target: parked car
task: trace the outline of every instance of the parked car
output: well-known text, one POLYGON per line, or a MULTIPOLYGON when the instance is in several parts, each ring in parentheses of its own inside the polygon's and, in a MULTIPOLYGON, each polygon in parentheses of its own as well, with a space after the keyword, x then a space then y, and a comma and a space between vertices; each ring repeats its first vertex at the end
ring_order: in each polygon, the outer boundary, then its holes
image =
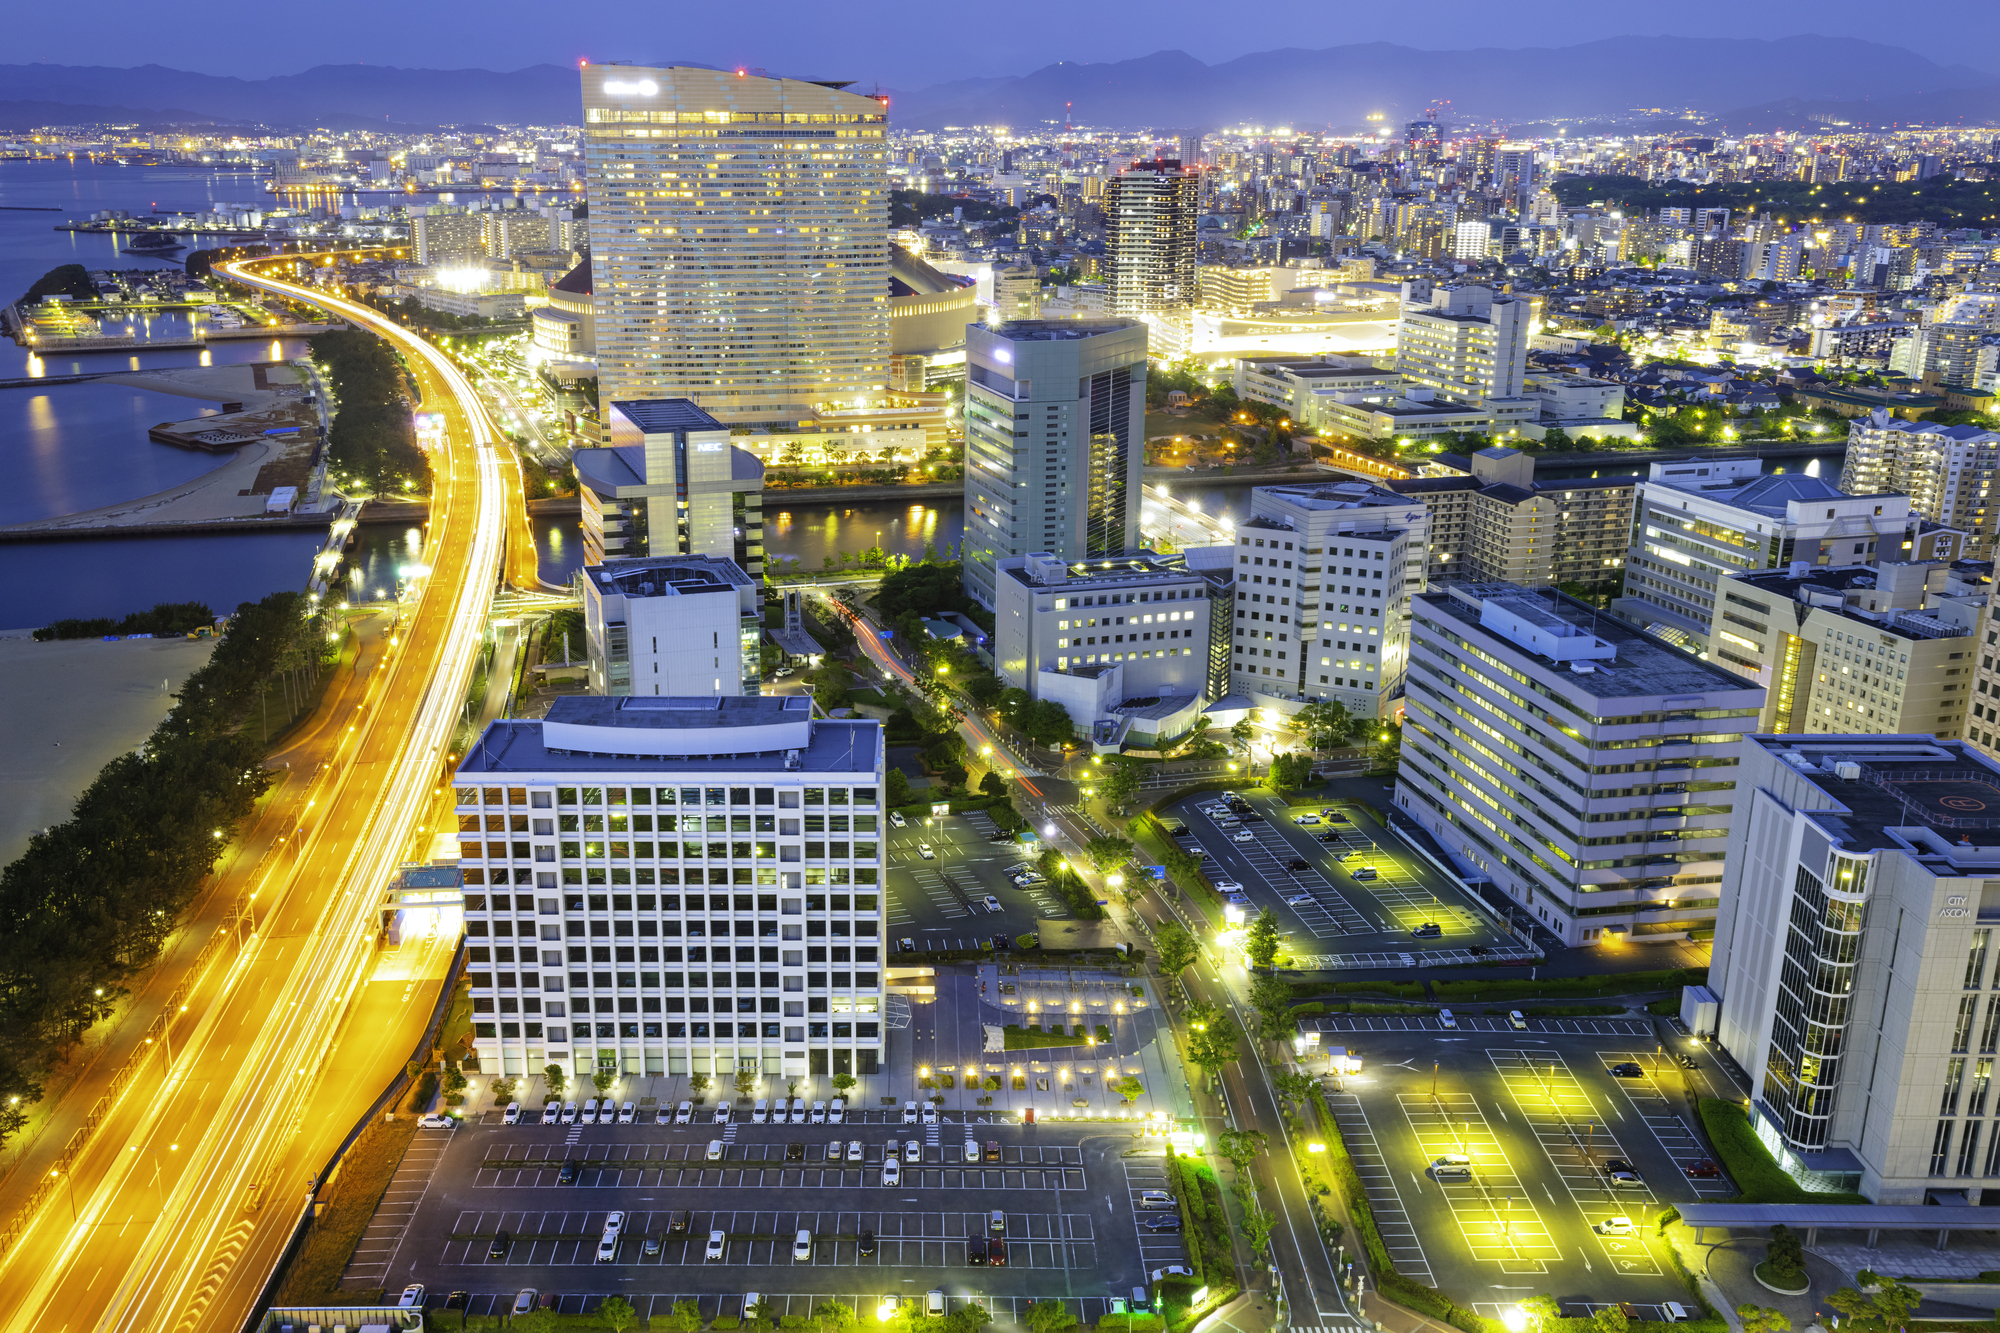
POLYGON ((899 812, 891 811, 889 815, 889 821, 893 827, 901 828, 906 826, 906 818, 899 812))
POLYGON ((864 1158, 865 1149, 863 1141, 858 1139, 849 1142, 846 1149, 845 1160, 851 1163, 861 1163, 864 1158))
POLYGON ((991 1163, 999 1163, 1002 1158, 1000 1145, 998 1141, 990 1140, 984 1143, 984 1161, 991 1163))
POLYGON ((670 1106, 663 1104, 656 1109, 655 1124, 662 1126, 668 1125, 672 1122, 673 1111, 670 1106))
POLYGON ((927 860, 935 859, 935 852, 929 843, 919 843, 918 848, 918 852, 921 858, 927 860))
POLYGON ((1518 1030, 1527 1030, 1527 1021, 1522 1011, 1514 1010, 1509 1012, 1508 1016, 1511 1027, 1518 1030))
POLYGON ((800 1141, 787 1142, 785 1153, 785 1162, 803 1162, 805 1157, 805 1144, 800 1141))
POLYGON ((517 1125, 521 1117, 521 1108, 519 1102, 509 1102, 503 1112, 502 1125, 517 1125))
POLYGON ((890 1159, 883 1162, 881 1183, 884 1188, 895 1188, 900 1186, 900 1178, 901 1170, 900 1165, 895 1159, 890 1159))
POLYGON ((725 1232, 721 1230, 712 1230, 709 1234, 704 1257, 706 1261, 719 1261, 723 1259, 727 1248, 727 1237, 725 1232))
POLYGON ((1374 867, 1362 866, 1350 872, 1352 878, 1357 881, 1372 881, 1379 878, 1378 872, 1374 867))
POLYGON ((1246 843, 1255 841, 1255 835, 1253 831, 1246 829, 1240 829, 1232 835, 1232 840, 1239 843, 1246 843))
MULTIPOLYGON (((628 1100, 623 1103, 617 1114, 617 1123, 621 1125, 634 1124, 636 1117, 636 1106, 634 1102, 628 1100)), ((724 1115, 726 1119, 726 1111, 724 1115)))
POLYGON ((457 1122, 452 1116, 438 1113, 421 1116, 418 1122, 419 1128, 432 1129, 449 1129, 454 1128, 457 1122))
POLYGON ((1626 1061, 1614 1064, 1609 1067, 1609 1071, 1614 1077, 1627 1078, 1638 1078, 1644 1076, 1644 1071, 1638 1063, 1626 1061))
POLYGON ((963 1141, 962 1156, 965 1162, 970 1163, 978 1161, 980 1156, 980 1146, 978 1140, 969 1136, 963 1141))
POLYGON ((713 1124, 725 1125, 731 1122, 731 1108, 725 1104, 717 1108, 713 1116, 713 1124))
POLYGON ((1138 1207, 1143 1210, 1172 1209, 1177 1207, 1173 1195, 1163 1190, 1146 1190, 1141 1193, 1138 1207))
POLYGON ((1182 1219, 1176 1215, 1148 1219, 1144 1224, 1147 1230, 1163 1233, 1176 1233, 1182 1229, 1182 1219))
POLYGON ((1715 1162, 1709 1159, 1701 1159, 1684 1166, 1684 1172, 1687 1177, 1704 1179, 1721 1177, 1722 1172, 1715 1162))
POLYGON ((901 1117, 901 1124, 918 1124, 918 1107, 916 1101, 906 1101, 903 1106, 901 1117))
POLYGON ((556 1102, 545 1103, 541 1117, 541 1124, 556 1124, 561 1114, 561 1104, 556 1102))
POLYGON ((559 1169, 558 1178, 558 1184, 567 1185, 576 1183, 580 1174, 578 1162, 572 1160, 566 1160, 559 1169))
POLYGON ((398 1301, 397 1309, 422 1309, 427 1288, 422 1284, 411 1284, 404 1289, 398 1301))
POLYGON ((1006 1265, 1006 1244, 1003 1238, 995 1237, 988 1242, 988 1266, 999 1267, 1006 1265))
POLYGON ((662 1249, 662 1238, 656 1233, 648 1233, 644 1239, 642 1252, 645 1257, 653 1257, 659 1255, 662 1249))
POLYGON ((985 1266, 987 1261, 988 1241, 982 1237, 974 1237, 967 1240, 967 1262, 969 1266, 985 1266))
POLYGON ((1442 936, 1441 926, 1433 922, 1425 922, 1411 932, 1414 938, 1436 938, 1442 936))
POLYGON ((1328 831, 1317 835, 1316 841, 1322 844, 1340 844, 1343 840, 1343 835, 1333 831, 1328 831))
POLYGON ((511 1232, 505 1229, 500 1229, 495 1234, 489 1246, 487 1258, 492 1259, 504 1259, 511 1246, 511 1232))
POLYGON ((691 1101, 683 1100, 676 1109, 674 1119, 675 1125, 691 1125, 693 1114, 693 1105, 691 1101))
POLYGON ((537 1289, 530 1288, 522 1290, 518 1293, 511 1312, 515 1315, 528 1314, 540 1308, 540 1295, 537 1289))
POLYGON ((1151 1280, 1156 1283, 1161 1281, 1168 1277, 1195 1277, 1194 1271, 1186 1265, 1175 1264, 1152 1270, 1151 1280))
POLYGON ((1316 826, 1322 823, 1322 817, 1315 813, 1306 813, 1294 817, 1293 823, 1302 826, 1316 826))
POLYGON ((857 1253, 862 1256, 872 1256, 876 1251, 876 1239, 875 1232, 870 1229, 864 1229, 858 1232, 857 1241, 857 1253))
POLYGON ((1597 1225, 1596 1229, 1601 1235, 1630 1235, 1635 1233, 1635 1225, 1629 1217, 1615 1216, 1607 1218, 1597 1225))
POLYGON ((1316 900, 1309 894, 1300 893, 1288 896, 1283 900, 1286 905, 1299 906, 1312 904, 1316 900))
POLYGON ((1440 1009, 1438 1016, 1441 1026, 1447 1030, 1457 1030, 1457 1025, 1455 1017, 1451 1009, 1440 1009))
POLYGON ((904 1158, 908 1164, 921 1164, 923 1145, 919 1140, 911 1139, 906 1142, 904 1158))

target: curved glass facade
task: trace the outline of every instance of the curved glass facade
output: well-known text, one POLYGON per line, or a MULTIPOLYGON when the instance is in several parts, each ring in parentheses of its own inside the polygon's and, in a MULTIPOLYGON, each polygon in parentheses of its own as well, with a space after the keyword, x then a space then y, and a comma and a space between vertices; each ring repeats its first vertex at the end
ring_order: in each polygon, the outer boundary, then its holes
POLYGON ((1836 855, 1829 860, 1830 884, 1800 867, 1795 880, 1773 1025, 1762 1085, 1763 1100, 1779 1120, 1788 1143, 1808 1151, 1826 1146, 1851 1006, 1855 965, 1865 923, 1868 861, 1836 855))

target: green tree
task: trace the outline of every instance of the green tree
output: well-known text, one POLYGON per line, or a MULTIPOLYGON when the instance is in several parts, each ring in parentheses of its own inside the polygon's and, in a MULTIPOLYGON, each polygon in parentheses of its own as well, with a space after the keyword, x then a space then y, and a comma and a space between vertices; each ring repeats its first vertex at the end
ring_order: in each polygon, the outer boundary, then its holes
POLYGON ((1594 1333, 1626 1333, 1630 1320, 1624 1312, 1621 1303, 1612 1303, 1600 1309, 1593 1314, 1590 1321, 1594 1333))
POLYGON ((1026 713, 1022 730, 1032 740, 1046 747, 1053 748, 1074 737, 1074 724, 1064 706, 1052 700, 1041 700, 1034 703, 1026 713))
POLYGON ((1301 1072, 1281 1071, 1272 1077, 1273 1085, 1280 1094, 1301 1108, 1305 1107, 1321 1094, 1321 1085, 1316 1077, 1301 1072))
POLYGON ((1293 727, 1314 750, 1336 745, 1345 740, 1353 725, 1353 720, 1345 706, 1335 701, 1316 701, 1306 705, 1293 718, 1293 727))
POLYGON ((1792 1326, 1790 1318, 1779 1310, 1747 1303, 1737 1306, 1736 1313, 1745 1333, 1789 1333, 1792 1326))
POLYGON ((711 1078, 707 1073, 697 1073, 692 1074, 689 1081, 691 1090, 699 1097, 705 1094, 711 1085, 711 1078))
POLYGON ((1255 1130, 1228 1130, 1219 1134, 1216 1139, 1217 1153, 1230 1162, 1238 1178, 1243 1178, 1256 1158, 1266 1150, 1270 1139, 1263 1132, 1255 1130))
POLYGON ((1844 1287, 1829 1293, 1824 1300, 1848 1322, 1877 1318, 1880 1314, 1871 1297, 1854 1288, 1844 1287))
POLYGON ((608 1093, 617 1081, 617 1075, 612 1071, 601 1068, 592 1075, 592 1083, 597 1093, 601 1097, 608 1093))
POLYGON ((839 1073, 832 1076, 831 1082, 836 1091, 845 1096, 856 1085, 857 1081, 853 1075, 845 1073, 839 1073))
POLYGON ((776 1321, 776 1308, 766 1298, 759 1300, 756 1305, 744 1308, 743 1327, 751 1333, 761 1333, 772 1328, 776 1321))
POLYGON ((759 1075, 755 1072, 744 1070, 737 1073, 733 1081, 733 1085, 739 1097, 748 1098, 755 1090, 759 1082, 759 1075))
POLYGON ((1922 1294, 1914 1287, 1887 1276, 1872 1274, 1865 1270, 1857 1273, 1857 1280, 1867 1284, 1872 1277, 1875 1289, 1872 1295, 1874 1304, 1886 1327, 1899 1327, 1907 1323, 1910 1314, 1922 1300, 1922 1294))
POLYGON ((1312 779, 1312 757, 1305 753, 1285 753, 1273 756, 1268 773, 1264 779, 1264 785, 1273 791, 1282 793, 1296 790, 1309 784, 1312 779))
POLYGON ((1290 1036, 1295 1025, 1290 1016, 1291 995, 1289 986, 1277 977, 1267 974, 1253 977, 1249 993, 1249 1001, 1260 1017, 1259 1035, 1266 1040, 1282 1040, 1290 1036))
POLYGON ((1146 766, 1134 759, 1120 755, 1111 758, 1105 765, 1098 787, 1109 803, 1114 806, 1122 806, 1137 793, 1146 766))
POLYGON ((1269 907, 1262 909, 1246 930, 1244 945, 1244 951, 1253 966, 1268 968, 1273 964, 1279 948, 1279 925, 1274 912, 1269 907))
POLYGON ((1520 1311, 1534 1324, 1539 1326, 1562 1317, 1560 1304, 1554 1296, 1546 1294, 1539 1294, 1519 1303, 1520 1311))
POLYGON ((613 1295, 603 1301, 597 1312, 599 1320, 612 1329, 614 1333, 621 1333, 637 1320, 637 1312, 625 1297, 613 1295))
POLYGON ((448 1061, 442 1082, 442 1088, 446 1095, 455 1096, 463 1093, 469 1081, 463 1069, 454 1063, 448 1061))
POLYGON ((811 1315, 819 1333, 847 1333, 855 1327, 857 1321, 854 1309, 842 1301, 822 1301, 813 1307, 811 1315))
POLYGON ((990 769, 982 777, 979 784, 979 789, 982 794, 998 797, 1008 796, 1007 780, 996 771, 990 769))
POLYGON ((1134 1075, 1127 1075, 1116 1087, 1116 1091, 1128 1102, 1135 1101, 1140 1096, 1144 1094, 1146 1089, 1142 1081, 1134 1075))
POLYGON ((1031 1333, 1062 1333, 1076 1325, 1077 1321, 1064 1302, 1057 1300, 1042 1300, 1031 1306, 1026 1312, 1025 1320, 1031 1333))
POLYGON ((1222 1067, 1237 1060, 1240 1054, 1238 1043, 1241 1034, 1234 1020, 1211 1005, 1198 1005, 1188 1013, 1189 1028, 1188 1043, 1191 1060, 1213 1081, 1222 1067))
POLYGON ((567 1085, 568 1077, 567 1072, 559 1065, 551 1063, 545 1066, 543 1073, 549 1096, 553 1098, 561 1098, 567 1085))
POLYGON ((697 1300, 682 1300, 676 1302, 669 1313, 659 1321, 666 1333, 698 1333, 703 1323, 703 1315, 697 1300))
POLYGON ((1767 1246, 1766 1261, 1771 1267, 1773 1275, 1783 1280, 1795 1280, 1804 1275, 1804 1249, 1799 1237, 1782 1223, 1770 1227, 1770 1239, 1767 1246))
POLYGON ((1161 924, 1155 932, 1154 939, 1160 970, 1168 977, 1176 977, 1199 956, 1200 942, 1179 923, 1170 921, 1161 924))
POLYGON ((1255 1257, 1261 1263, 1267 1259, 1270 1238, 1276 1222, 1275 1216, 1265 1211, 1258 1202, 1250 1200, 1243 1211, 1243 1225, 1255 1257))
POLYGON ((1127 839, 1107 834, 1092 838, 1084 845, 1083 852, 1101 872, 1108 871, 1125 863, 1132 854, 1134 844, 1127 839))
POLYGON ((1246 716, 1232 726, 1230 732, 1232 739, 1240 746, 1248 746, 1254 734, 1254 724, 1246 716))
POLYGON ((885 783, 887 799, 891 808, 912 804, 913 795, 907 775, 899 768, 892 767, 888 769, 885 783))
POLYGON ((943 1333, 979 1333, 982 1328, 992 1320, 990 1315, 978 1302, 969 1302, 948 1314, 943 1322, 943 1333))

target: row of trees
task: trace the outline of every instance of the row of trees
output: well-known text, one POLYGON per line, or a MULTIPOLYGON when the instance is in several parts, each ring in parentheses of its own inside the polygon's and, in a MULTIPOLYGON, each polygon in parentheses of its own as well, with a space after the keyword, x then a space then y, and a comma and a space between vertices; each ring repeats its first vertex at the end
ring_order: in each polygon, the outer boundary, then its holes
POLYGON ((415 437, 408 384, 399 361, 384 342, 369 333, 352 329, 339 329, 313 336, 310 343, 311 353, 332 386, 338 404, 327 445, 332 468, 369 486, 375 493, 428 489, 429 464, 415 437))
POLYGON ((135 612, 115 621, 109 618, 61 619, 34 631, 33 638, 40 642, 145 634, 181 635, 212 625, 216 617, 207 603, 198 602, 158 603, 148 611, 135 612))
POLYGON ((113 759, 78 800, 69 820, 35 835, 22 856, 0 872, 0 1139, 18 1131, 49 1070, 89 1027, 109 1013, 134 975, 150 964, 268 781, 257 739, 238 730, 245 713, 311 630, 311 605, 300 593, 278 593, 240 607, 208 663, 185 681, 173 710, 138 751, 113 759))

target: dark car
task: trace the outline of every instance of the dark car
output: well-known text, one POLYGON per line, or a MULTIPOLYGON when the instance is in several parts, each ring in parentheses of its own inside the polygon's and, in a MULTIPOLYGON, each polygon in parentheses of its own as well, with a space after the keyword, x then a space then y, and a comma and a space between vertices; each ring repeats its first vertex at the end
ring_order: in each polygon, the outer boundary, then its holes
POLYGON ((1688 1164, 1684 1168, 1684 1172, 1687 1177, 1707 1179, 1720 1177, 1721 1171, 1714 1161, 1707 1159, 1702 1159, 1688 1164))
POLYGON ((1286 869, 1295 872, 1305 870, 1310 868, 1310 862, 1301 858, 1293 858, 1286 863, 1286 869))
POLYGON ((1144 1224, 1147 1229, 1154 1232, 1173 1233, 1181 1232, 1182 1226, 1182 1219, 1178 1216, 1162 1216, 1147 1220, 1144 1224))
POLYGON ((1644 1077, 1644 1070, 1636 1063, 1627 1061, 1618 1063, 1610 1066, 1609 1071, 1614 1077, 1629 1078, 1644 1077))
POLYGON ((872 1256, 876 1251, 876 1238, 873 1230, 861 1230, 858 1235, 858 1253, 863 1256, 872 1256))
POLYGON ((656 1233, 648 1233, 644 1239, 643 1254, 648 1257, 658 1255, 662 1249, 662 1238, 656 1233))
POLYGON ((1467 952, 1475 956, 1483 956, 1490 952, 1485 946, 1472 945, 1467 947, 1467 952))
POLYGON ((986 1266, 988 1257, 988 1242, 982 1238, 968 1239, 967 1246, 967 1261, 969 1266, 986 1266))
POLYGON ((1007 1265, 1005 1240, 998 1238, 989 1240, 988 1249, 988 1265, 996 1267, 1007 1265))
POLYGON ((1412 937, 1417 938, 1436 938, 1441 936, 1441 927, 1435 922, 1425 922, 1412 931, 1412 937))
POLYGON ((1246 808, 1239 813, 1240 819, 1245 822, 1264 822, 1264 816, 1257 811, 1246 808))
POLYGON ((1181 822, 1177 820, 1170 822, 1167 826, 1167 830, 1170 836, 1180 836, 1187 832, 1186 826, 1181 822))
POLYGON ((1338 844, 1344 840, 1341 834, 1334 832, 1324 832, 1316 836, 1316 841, 1322 844, 1338 844))
POLYGON ((558 1183, 566 1185, 576 1183, 579 1175, 579 1164, 573 1160, 566 1160, 559 1170, 558 1183))
POLYGON ((688 1234, 691 1228, 692 1214, 690 1210, 677 1210, 672 1214, 668 1227, 668 1235, 683 1235, 688 1234))
POLYGON ((992 946, 995 951, 1006 951, 1012 949, 1014 942, 1012 938, 1004 935, 997 935, 992 937, 992 946))
POLYGON ((1697 1061, 1692 1056, 1684 1055, 1678 1057, 1680 1065, 1684 1068, 1689 1069, 1697 1069, 1699 1066, 1697 1061))
POLYGON ((1634 1169, 1629 1162, 1624 1159, 1615 1157, 1606 1160, 1602 1167, 1606 1173, 1626 1172, 1632 1172, 1634 1169))
POLYGON ((797 1141, 787 1143, 785 1151, 785 1162, 801 1162, 805 1160, 805 1146, 803 1142, 797 1141))
POLYGON ((468 1291, 458 1290, 450 1293, 443 1308, 447 1310, 465 1310, 469 1304, 470 1295, 468 1291))
POLYGON ((495 1235, 489 1247, 488 1254, 488 1259, 500 1259, 505 1257, 511 1245, 511 1232, 501 1228, 495 1235))

